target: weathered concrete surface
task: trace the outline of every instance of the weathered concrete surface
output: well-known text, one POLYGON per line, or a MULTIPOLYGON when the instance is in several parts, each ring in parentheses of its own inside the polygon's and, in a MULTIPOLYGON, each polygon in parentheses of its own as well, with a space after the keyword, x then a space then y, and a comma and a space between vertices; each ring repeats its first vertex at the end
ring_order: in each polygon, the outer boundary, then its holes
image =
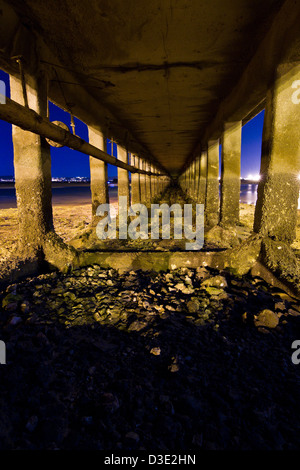
MULTIPOLYGON (((103 162, 92 157, 90 157, 90 174, 92 202, 92 214, 95 218, 97 207, 102 204, 109 203, 108 185, 107 164, 103 162)), ((93 128, 89 125, 89 143, 90 143, 101 150, 106 151, 106 141, 105 137, 99 128, 93 128)))
POLYGON ((213 226, 217 224, 219 220, 219 179, 219 141, 218 140, 214 141, 210 141, 208 144, 207 161, 207 182, 206 187, 205 210, 205 222, 207 226, 213 226))
POLYGON ((206 193, 207 175, 207 151, 205 150, 201 152, 200 162, 200 166, 199 171, 200 169, 199 185, 199 189, 198 193, 197 202, 200 204, 205 204, 206 193))
POLYGON ((257 261, 260 255, 261 239, 257 236, 251 238, 237 248, 216 252, 192 251, 170 252, 166 251, 132 252, 119 251, 117 252, 85 251, 78 253, 78 266, 85 266, 94 264, 98 264, 102 267, 116 269, 120 272, 125 272, 139 269, 144 270, 163 271, 176 269, 180 267, 187 267, 194 268, 202 266, 208 266, 220 269, 228 269, 236 274, 241 275, 246 274, 257 261))
MULTIPOLYGON (((219 103, 232 90, 271 24, 283 1, 279 0, 252 1, 242 0, 233 3, 229 0, 213 2, 189 2, 178 0, 174 6, 157 0, 151 2, 130 0, 125 4, 120 0, 114 0, 101 6, 94 0, 88 3, 77 0, 66 0, 63 5, 57 0, 38 2, 34 0, 11 0, 24 21, 36 35, 43 34, 52 55, 45 53, 44 59, 62 65, 66 69, 59 69, 59 78, 67 83, 63 85, 69 101, 75 103, 75 114, 89 124, 105 124, 105 113, 102 106, 114 111, 115 119, 109 114, 109 127, 124 140, 119 142, 124 146, 126 130, 119 124, 124 122, 136 137, 134 141, 142 142, 147 150, 172 172, 177 173, 216 114, 219 103), (86 93, 84 97, 80 87, 85 88, 86 93)), ((260 81, 264 87, 274 63, 272 53, 268 60, 263 60, 264 74, 254 80, 260 62, 244 86, 243 95, 239 94, 239 105, 245 100, 256 105, 261 96, 252 85, 260 81)), ((276 32, 284 39, 293 20, 297 25, 299 10, 299 2, 291 1, 288 13, 277 25, 276 32)), ((53 74, 49 94, 59 104, 64 105, 59 85, 53 74)), ((15 28, 2 27, 7 39, 2 50, 12 50, 15 28)), ((276 40, 275 59, 285 42, 276 40)), ((26 41, 23 40, 24 55, 26 56, 26 41)), ((33 53, 35 47, 27 47, 33 53)))
POLYGON ((222 138, 221 177, 221 190, 220 213, 220 224, 226 227, 236 225, 239 221, 239 203, 240 193, 241 143, 241 134, 242 122, 236 122, 234 123, 226 123, 225 126, 222 138))
MULTIPOLYGON (((19 219, 19 237, 20 251, 29 255, 40 252, 46 235, 53 230, 52 203, 51 172, 51 163, 50 148, 46 141, 38 136, 29 132, 24 131, 13 125, 14 168, 16 184, 15 182, 19 219)), ((31 108, 43 116, 47 116, 47 98, 46 77, 41 73, 37 80, 28 77, 27 91, 28 95, 28 103, 31 108)), ((11 77, 10 82, 12 99, 23 105, 24 103, 21 80, 17 78, 11 77)))
MULTIPOLYGON (((150 205, 152 197, 152 193, 151 182, 152 176, 148 175, 146 175, 145 178, 145 203, 148 207, 150 205)), ((146 169, 146 171, 151 171, 151 164, 147 162, 145 163, 146 169)))
POLYGON ((299 136, 300 114, 300 102, 297 103, 297 97, 293 97, 296 91, 293 85, 300 77, 300 65, 288 64, 281 65, 278 69, 274 87, 268 91, 264 124, 261 167, 261 180, 258 187, 258 197, 255 214, 254 231, 288 243, 293 243, 296 234, 297 212, 299 192, 300 157, 299 136))
MULTIPOLYGON (((76 256, 76 252, 72 247, 68 247, 55 233, 53 227, 50 148, 45 139, 17 127, 13 126, 14 163, 15 175, 15 183, 18 207, 19 229, 19 244, 18 255, 21 265, 24 260, 36 259, 40 264, 44 259, 54 266, 63 271, 72 265, 76 256)), ((47 116, 47 84, 45 75, 42 71, 36 74, 36 78, 27 77, 27 95, 29 107, 44 117, 47 116)), ((21 81, 17 78, 11 77, 11 95, 14 100, 22 104, 24 100, 21 81)), ((29 270, 33 264, 29 261, 29 270)))
MULTIPOLYGON (((136 173, 131 173, 131 202, 132 204, 136 204, 141 202, 141 198, 140 179, 140 174, 136 173)), ((139 168, 139 157, 131 154, 131 165, 136 167, 139 168)))
POLYGON ((300 293, 300 263, 290 246, 281 241, 273 240, 269 238, 263 238, 261 258, 265 266, 278 278, 287 285, 291 287, 295 291, 300 293))
MULTIPOLYGON (((118 168, 118 198, 120 198, 120 196, 126 196, 127 198, 127 204, 129 208, 130 202, 130 193, 129 178, 128 171, 120 168, 118 168)), ((128 157, 127 150, 126 150, 119 145, 117 147, 117 158, 121 161, 125 163, 129 162, 128 161, 128 157)))

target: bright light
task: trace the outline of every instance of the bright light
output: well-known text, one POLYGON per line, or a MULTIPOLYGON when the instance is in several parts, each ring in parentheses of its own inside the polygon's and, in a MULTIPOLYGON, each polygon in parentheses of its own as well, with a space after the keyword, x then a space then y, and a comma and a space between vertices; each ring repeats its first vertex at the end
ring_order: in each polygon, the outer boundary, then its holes
POLYGON ((249 174, 247 178, 245 179, 258 182, 260 179, 260 175, 258 174, 254 174, 256 175, 249 174))
POLYGON ((298 180, 300 180, 300 174, 298 174, 298 180))

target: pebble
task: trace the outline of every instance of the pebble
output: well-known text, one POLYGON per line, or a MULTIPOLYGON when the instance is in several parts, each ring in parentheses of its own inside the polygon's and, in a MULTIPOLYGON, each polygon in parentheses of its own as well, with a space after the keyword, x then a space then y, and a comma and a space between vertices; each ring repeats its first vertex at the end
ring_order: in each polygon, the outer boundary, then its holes
POLYGON ((50 273, 12 285, 1 296, 0 330, 7 345, 7 359, 10 366, 2 369, 0 412, 0 449, 119 449, 124 450, 137 449, 190 452, 196 449, 257 450, 257 442, 262 449, 298 449, 298 421, 299 369, 291 361, 291 343, 298 338, 300 309, 295 299, 285 297, 281 300, 278 292, 260 279, 246 276, 241 278, 205 267, 194 269, 175 269, 170 273, 149 273, 138 271, 125 274, 93 266, 79 269, 68 274, 50 273), (18 319, 13 327, 6 328, 14 318, 18 319), (274 430, 280 421, 280 435, 274 430), (14 311, 7 308, 12 302, 14 311))
POLYGON ((267 309, 264 309, 256 316, 254 320, 255 326, 260 327, 275 328, 277 327, 279 323, 279 319, 275 312, 272 311, 267 309))

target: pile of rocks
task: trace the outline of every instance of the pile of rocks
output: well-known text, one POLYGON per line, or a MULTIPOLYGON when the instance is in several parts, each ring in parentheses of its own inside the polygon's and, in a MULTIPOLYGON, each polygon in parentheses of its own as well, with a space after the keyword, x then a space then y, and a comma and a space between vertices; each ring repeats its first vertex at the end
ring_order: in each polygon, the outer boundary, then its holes
POLYGON ((299 367, 291 362, 291 343, 300 338, 300 306, 296 300, 269 286, 260 278, 238 277, 204 268, 182 269, 160 273, 138 271, 123 274, 94 265, 65 275, 56 273, 45 274, 10 286, 1 294, 0 339, 6 342, 8 364, 0 366, 0 449, 68 449, 79 448, 112 450, 123 449, 170 450, 185 451, 199 449, 294 449, 298 448, 299 386, 299 367))

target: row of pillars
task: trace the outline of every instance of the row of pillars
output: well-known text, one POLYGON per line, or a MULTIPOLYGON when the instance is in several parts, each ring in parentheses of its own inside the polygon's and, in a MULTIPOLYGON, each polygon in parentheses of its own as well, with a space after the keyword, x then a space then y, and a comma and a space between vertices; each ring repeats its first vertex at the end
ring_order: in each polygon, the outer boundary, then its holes
MULTIPOLYGON (((42 249, 50 233, 54 233, 52 208, 51 163, 50 147, 44 138, 13 125, 13 137, 15 182, 19 220, 19 236, 20 248, 28 252, 36 252, 42 249)), ((127 196, 128 204, 142 203, 146 205, 150 204, 151 199, 160 194, 169 182, 168 176, 161 176, 159 170, 151 163, 136 155, 131 155, 121 146, 117 144, 117 158, 126 163, 130 160, 131 165, 138 169, 154 173, 150 175, 135 173, 131 173, 131 192, 129 173, 126 169, 118 168, 118 196, 127 196)), ((92 212, 95 217, 98 205, 109 203, 107 164, 90 156, 91 195, 92 199, 92 212)), ((42 116, 48 117, 47 75, 41 72, 35 77, 27 77, 27 90, 28 106, 42 116)), ((10 75, 11 99, 22 105, 25 105, 21 78, 10 75)), ((106 138, 98 127, 89 127, 89 143, 107 152, 106 138)))
MULTIPOLYGON (((278 67, 275 80, 273 86, 268 90, 266 98, 262 145, 260 176, 253 231, 257 233, 291 244, 296 236, 297 212, 299 192, 300 158, 300 141, 299 136, 300 114, 300 100, 295 99, 295 84, 299 83, 300 75, 300 66, 293 64, 285 64, 278 67)), ((208 142, 201 152, 179 178, 180 184, 188 196, 198 203, 205 205, 205 220, 208 227, 219 224, 225 228, 234 226, 239 223, 240 180, 241 172, 241 149, 242 121, 225 123, 220 139, 208 142), (219 184, 219 148, 222 144, 221 159, 221 176, 219 184)))
MULTIPOLYGON (((131 173, 131 185, 128 171, 118 167, 118 199, 121 196, 127 196, 128 205, 141 203, 149 206, 152 200, 160 194, 161 194, 169 182, 168 177, 160 175, 159 170, 153 164, 142 158, 133 154, 129 154, 125 148, 117 144, 117 159, 125 163, 129 163, 132 166, 140 170, 151 172, 151 174, 131 173)), ((92 212, 95 217, 97 208, 101 204, 109 203, 107 165, 108 164, 92 157, 90 157, 91 195, 92 193, 92 212)), ((93 145, 106 152, 106 138, 100 129, 89 126, 89 142, 93 145)))

